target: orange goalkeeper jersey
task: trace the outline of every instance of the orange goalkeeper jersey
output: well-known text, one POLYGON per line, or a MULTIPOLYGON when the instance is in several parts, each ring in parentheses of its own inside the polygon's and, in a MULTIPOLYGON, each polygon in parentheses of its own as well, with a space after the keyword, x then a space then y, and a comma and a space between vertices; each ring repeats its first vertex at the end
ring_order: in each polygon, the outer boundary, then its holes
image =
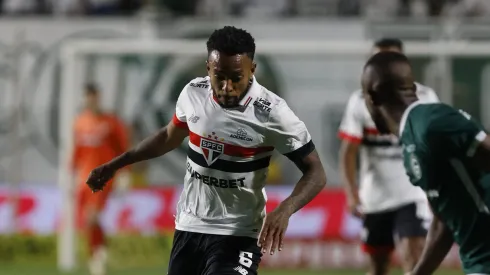
POLYGON ((110 114, 95 114, 89 111, 83 111, 77 118, 74 125, 75 137, 75 144, 72 162, 73 167, 79 176, 78 181, 84 184, 91 170, 119 155, 128 149, 129 143, 128 132, 123 122, 114 115, 110 114))

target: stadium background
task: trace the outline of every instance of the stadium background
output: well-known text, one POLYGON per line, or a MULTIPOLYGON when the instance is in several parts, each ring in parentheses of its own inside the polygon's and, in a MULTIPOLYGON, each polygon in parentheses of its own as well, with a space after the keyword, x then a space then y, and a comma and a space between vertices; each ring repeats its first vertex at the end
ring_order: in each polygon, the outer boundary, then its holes
MULTIPOLYGON (((3 3, 0 21, 0 251, 0 275, 56 274, 56 234, 61 197, 57 184, 58 128, 59 94, 78 91, 61 91, 60 84, 59 46, 68 40, 80 38, 114 39, 121 38, 149 39, 162 38, 206 38, 213 29, 229 24, 248 29, 258 39, 325 39, 353 41, 370 40, 385 36, 395 36, 407 41, 458 40, 489 40, 484 8, 479 9, 483 14, 475 14, 467 7, 450 6, 430 19, 422 0, 415 2, 411 15, 403 14, 394 1, 369 1, 369 5, 358 5, 360 1, 300 0, 294 8, 285 5, 289 1, 256 1, 249 5, 244 1, 216 1, 185 1, 190 7, 176 7, 174 1, 163 1, 165 9, 148 0, 147 6, 139 9, 121 10, 115 5, 110 9, 77 11, 77 17, 67 18, 62 8, 36 10, 35 6, 26 6, 20 12, 3 3)), ((259 56, 258 79, 262 84, 287 99, 293 109, 307 124, 316 142, 328 175, 329 185, 313 202, 291 218, 285 250, 271 257, 263 257, 263 267, 271 274, 309 274, 318 270, 318 274, 361 274, 366 263, 357 245, 362 223, 346 212, 337 170, 338 143, 336 132, 349 93, 358 88, 360 70, 364 61, 360 56, 343 59, 297 57, 292 53, 286 56, 259 56)), ((170 249, 174 207, 184 169, 185 152, 182 150, 150 163, 135 166, 133 170, 133 189, 112 198, 103 216, 104 226, 111 234, 111 266, 116 274, 163 274, 170 249)), ((175 101, 180 90, 188 80, 205 73, 202 60, 183 56, 145 56, 131 55, 114 58, 94 55, 86 57, 82 80, 97 82, 104 93, 104 106, 118 113, 131 126, 134 143, 167 122, 173 113, 175 101)), ((438 60, 430 56, 412 59, 419 81, 433 87, 444 101, 465 109, 481 120, 486 126, 490 125, 489 95, 485 92, 488 88, 490 56, 470 57, 454 56, 441 65, 438 60)), ((268 209, 272 209, 288 194, 299 175, 287 160, 277 155, 269 178, 268 209)), ((446 274, 458 268, 457 250, 453 250, 445 262, 446 274)), ((80 259, 85 255, 80 246, 80 259)))

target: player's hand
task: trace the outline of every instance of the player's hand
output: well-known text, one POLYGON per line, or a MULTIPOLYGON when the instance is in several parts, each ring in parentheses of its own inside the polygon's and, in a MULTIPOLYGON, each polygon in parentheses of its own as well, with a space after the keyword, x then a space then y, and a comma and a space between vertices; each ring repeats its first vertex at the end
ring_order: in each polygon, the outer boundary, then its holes
POLYGON ((266 215, 259 237, 258 242, 258 246, 262 248, 262 253, 267 253, 268 250, 271 256, 274 254, 276 250, 281 251, 283 247, 284 236, 288 226, 289 220, 292 214, 286 207, 280 205, 275 209, 266 215))
POLYGON ((92 170, 86 182, 87 184, 93 192, 97 192, 102 190, 105 186, 109 180, 110 180, 114 177, 116 170, 109 165, 108 164, 104 164, 92 170))
POLYGON ((348 201, 348 207, 351 214, 359 218, 363 218, 363 215, 361 211, 360 210, 361 203, 359 198, 356 194, 355 196, 349 196, 348 201))

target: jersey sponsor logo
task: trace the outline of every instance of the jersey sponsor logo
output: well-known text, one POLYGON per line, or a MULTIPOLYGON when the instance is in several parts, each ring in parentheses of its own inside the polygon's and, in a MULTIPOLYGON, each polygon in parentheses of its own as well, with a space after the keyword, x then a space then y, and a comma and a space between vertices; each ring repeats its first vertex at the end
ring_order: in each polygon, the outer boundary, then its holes
POLYGON ((246 141, 251 141, 254 139, 249 136, 248 135, 245 129, 241 128, 240 129, 239 128, 235 134, 231 134, 230 137, 233 138, 246 141))
MULTIPOLYGON (((206 162, 209 166, 215 162, 224 152, 224 144, 220 142, 211 140, 209 139, 202 138, 200 141, 200 147, 202 151, 202 153, 206 161, 206 162)), ((217 140, 219 139, 215 132, 212 132, 211 135, 208 135, 209 138, 213 138, 217 140)), ((221 141, 224 139, 220 139, 221 141)))
POLYGON ((193 123, 197 123, 200 118, 200 117, 193 114, 191 117, 189 117, 188 121, 193 123))
POLYGON ((412 172, 414 181, 419 181, 422 177, 422 170, 418 160, 415 154, 416 153, 410 153, 409 156, 409 162, 410 168, 412 172))
POLYGON ((238 266, 234 268, 234 271, 236 271, 241 274, 243 275, 247 275, 248 273, 248 271, 244 268, 242 266, 238 266))
POLYGON ((205 175, 201 174, 193 169, 189 162, 188 164, 187 162, 187 171, 190 175, 190 177, 201 181, 205 184, 211 186, 222 188, 233 188, 244 187, 245 185, 245 177, 243 177, 235 179, 223 179, 205 175))
POLYGON ((408 153, 412 153, 414 152, 416 147, 414 146, 416 145, 411 144, 409 145, 403 145, 403 149, 408 153))
POLYGON ((270 108, 271 103, 265 99, 261 98, 259 98, 255 100, 253 104, 254 106, 263 111, 270 112, 271 110, 271 106, 270 108))
POLYGON ((209 85, 207 80, 203 80, 205 81, 201 81, 196 83, 190 83, 191 88, 192 87, 205 89, 209 88, 209 85))

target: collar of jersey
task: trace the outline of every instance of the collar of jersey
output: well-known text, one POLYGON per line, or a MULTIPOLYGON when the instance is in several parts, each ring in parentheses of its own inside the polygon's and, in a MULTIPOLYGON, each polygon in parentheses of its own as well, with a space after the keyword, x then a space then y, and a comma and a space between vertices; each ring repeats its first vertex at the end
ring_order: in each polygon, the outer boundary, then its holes
POLYGON ((403 132, 404 126, 405 128, 406 121, 408 117, 409 112, 415 107, 420 104, 424 103, 419 100, 418 100, 414 102, 407 107, 402 116, 399 126, 399 137, 401 137, 403 132))
MULTIPOLYGON (((257 83, 255 76, 253 76, 253 81, 250 87, 244 97, 240 100, 239 105, 242 106, 246 107, 247 106, 251 103, 254 96, 258 94, 257 93, 260 89, 260 85, 261 84, 257 83)), ((212 94, 212 89, 210 84, 208 89, 212 94)), ((216 99, 213 94, 213 101, 214 99, 217 103, 217 99, 216 99)))

